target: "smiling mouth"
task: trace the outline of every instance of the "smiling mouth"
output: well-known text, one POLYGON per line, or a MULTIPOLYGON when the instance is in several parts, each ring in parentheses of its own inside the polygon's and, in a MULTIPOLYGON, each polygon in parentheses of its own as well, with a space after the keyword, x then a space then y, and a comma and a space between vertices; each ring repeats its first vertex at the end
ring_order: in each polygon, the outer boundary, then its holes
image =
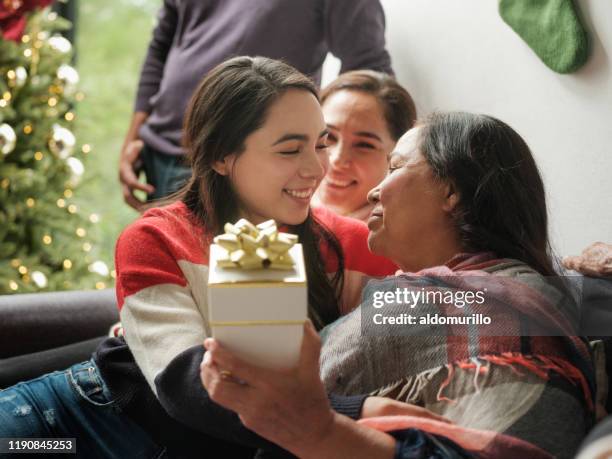
POLYGON ((353 180, 341 180, 333 179, 330 177, 326 177, 325 180, 326 184, 339 188, 346 188, 357 183, 357 181, 353 180))
POLYGON ((383 216, 383 212, 381 210, 377 209, 373 209, 370 214, 370 218, 372 218, 376 217, 380 218, 383 216))
POLYGON ((293 190, 289 189, 283 189, 283 191, 293 198, 302 199, 309 199, 311 198, 314 191, 314 188, 308 188, 304 189, 297 189, 293 190))

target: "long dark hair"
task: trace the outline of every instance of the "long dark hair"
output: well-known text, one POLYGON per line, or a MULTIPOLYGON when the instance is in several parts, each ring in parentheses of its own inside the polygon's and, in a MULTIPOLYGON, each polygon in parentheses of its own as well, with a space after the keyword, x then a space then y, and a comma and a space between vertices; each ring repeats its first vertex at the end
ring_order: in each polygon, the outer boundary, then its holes
MULTIPOLYGON (((269 107, 289 89, 297 89, 309 92, 318 98, 316 88, 311 80, 286 63, 262 57, 235 57, 213 68, 202 81, 192 97, 185 117, 183 142, 192 171, 192 178, 177 195, 211 234, 220 234, 225 222, 234 222, 238 217, 238 199, 228 177, 217 173, 212 167, 214 163, 233 153, 243 152, 246 138, 264 124, 269 107)), ((316 327, 321 328, 339 317, 339 301, 342 288, 344 261, 341 247, 336 237, 310 214, 303 223, 291 227, 292 232, 298 235, 303 246, 308 282, 309 315, 316 327), (337 261, 338 270, 331 280, 327 277, 320 250, 322 244, 330 248, 337 261)))
POLYGON ((490 116, 459 112, 433 113, 421 123, 420 140, 421 151, 432 168, 437 178, 451 183, 461 198, 454 212, 454 220, 465 247, 471 251, 491 250, 501 257, 513 258, 523 261, 544 275, 555 275, 551 259, 548 232, 548 220, 544 185, 531 151, 523 139, 511 127, 499 120, 490 116))
POLYGON ((388 129, 393 139, 397 141, 403 134, 413 126, 417 118, 416 108, 413 99, 407 90, 397 82, 393 76, 372 70, 355 70, 341 74, 321 91, 321 103, 338 91, 345 90, 359 91, 374 96, 382 107, 388 129))

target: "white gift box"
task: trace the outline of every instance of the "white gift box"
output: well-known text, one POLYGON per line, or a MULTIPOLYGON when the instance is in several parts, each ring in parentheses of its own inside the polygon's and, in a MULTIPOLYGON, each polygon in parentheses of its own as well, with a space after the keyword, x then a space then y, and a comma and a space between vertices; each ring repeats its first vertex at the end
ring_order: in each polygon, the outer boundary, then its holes
POLYGON ((210 247, 209 263, 208 296, 209 318, 213 336, 226 348, 244 360, 257 365, 270 368, 289 368, 298 364, 303 334, 303 325, 307 318, 307 284, 301 244, 296 244, 289 249, 288 253, 294 261, 294 268, 285 270, 269 269, 247 269, 221 268, 217 261, 226 256, 227 252, 219 245, 213 243, 210 247))

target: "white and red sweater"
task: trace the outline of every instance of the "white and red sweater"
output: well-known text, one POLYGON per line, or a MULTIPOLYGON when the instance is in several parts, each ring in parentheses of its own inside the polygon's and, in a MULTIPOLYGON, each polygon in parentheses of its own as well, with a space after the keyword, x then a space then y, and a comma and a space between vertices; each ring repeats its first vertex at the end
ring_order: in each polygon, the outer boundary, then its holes
MULTIPOLYGON (((149 210, 121 234, 116 246, 117 296, 125 339, 142 373, 163 407, 172 417, 196 428, 203 390, 199 378, 199 367, 203 353, 203 340, 209 335, 207 298, 208 250, 213 235, 206 234, 183 203, 178 202, 168 206, 149 210)), ((397 267, 388 260, 370 253, 367 247, 367 227, 362 222, 339 216, 323 208, 313 209, 313 216, 336 236, 342 247, 344 258, 344 287, 341 300, 341 314, 346 314, 358 305, 363 287, 368 277, 380 277, 394 273, 397 267)), ((338 269, 335 259, 327 255, 328 251, 323 246, 321 252, 330 277, 338 269)))

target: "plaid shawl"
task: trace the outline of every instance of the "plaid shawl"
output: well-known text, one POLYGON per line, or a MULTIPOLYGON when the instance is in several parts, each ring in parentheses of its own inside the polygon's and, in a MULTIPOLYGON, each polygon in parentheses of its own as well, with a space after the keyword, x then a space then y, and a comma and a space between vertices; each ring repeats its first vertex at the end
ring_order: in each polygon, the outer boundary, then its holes
POLYGON ((389 397, 423 406, 452 420, 453 425, 411 418, 371 419, 361 421, 373 427, 386 431, 417 427, 433 434, 445 436, 477 457, 571 457, 593 421, 594 372, 587 340, 577 336, 578 308, 558 285, 517 260, 498 259, 491 253, 458 255, 445 265, 424 270, 415 274, 400 273, 381 282, 370 283, 364 290, 364 300, 359 308, 326 328, 322 333, 321 375, 328 392, 348 395, 364 393, 389 397), (470 292, 486 291, 484 303, 471 305, 417 303, 411 310, 405 303, 392 302, 379 309, 373 307, 376 291, 394 292, 398 289, 413 291, 470 292), (375 325, 371 318, 381 310, 388 316, 417 311, 421 317, 435 314, 446 317, 485 316, 491 318, 491 324, 388 326, 375 325))

